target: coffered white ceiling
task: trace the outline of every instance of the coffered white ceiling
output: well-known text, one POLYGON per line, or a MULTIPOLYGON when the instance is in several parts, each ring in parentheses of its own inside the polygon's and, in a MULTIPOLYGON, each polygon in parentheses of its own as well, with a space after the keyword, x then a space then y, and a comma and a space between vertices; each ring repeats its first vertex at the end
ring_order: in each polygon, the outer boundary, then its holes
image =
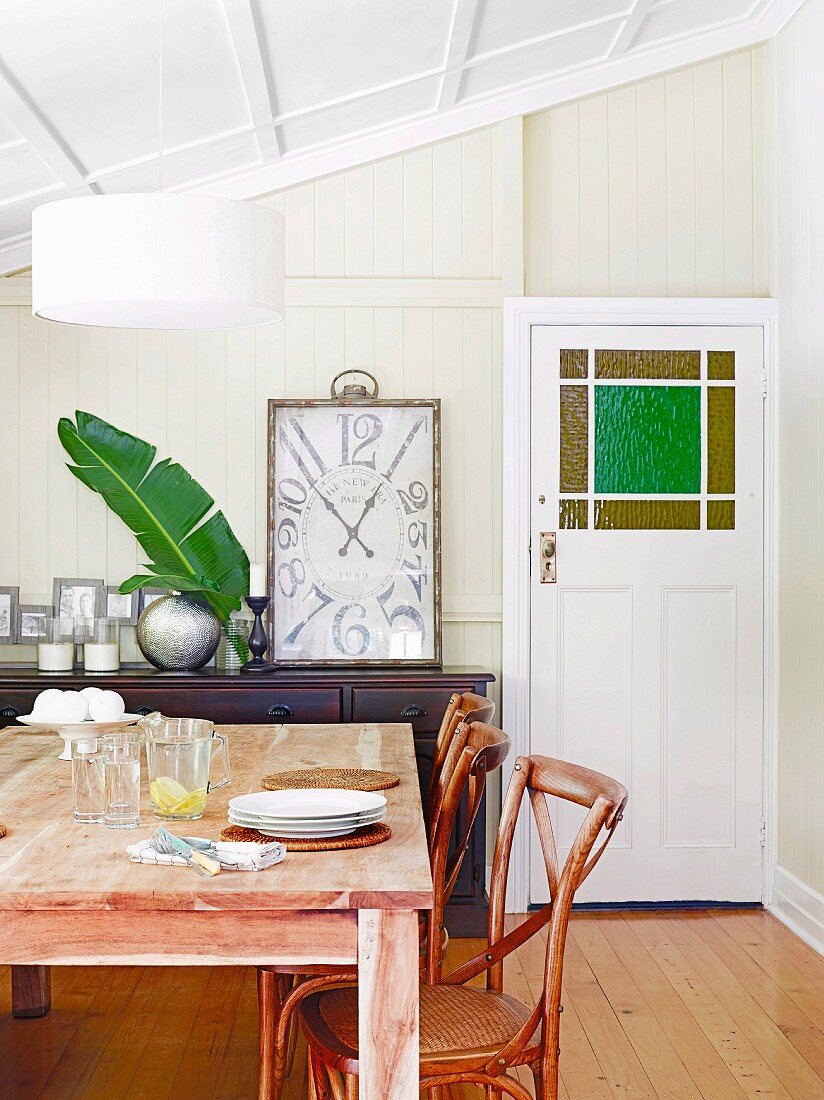
POLYGON ((763 40, 779 30, 803 0, 162 0, 163 142, 162 174, 158 153, 159 0, 1 0, 0 5, 0 273, 28 265, 31 210, 41 202, 69 195, 163 188, 250 197, 460 132, 763 40))

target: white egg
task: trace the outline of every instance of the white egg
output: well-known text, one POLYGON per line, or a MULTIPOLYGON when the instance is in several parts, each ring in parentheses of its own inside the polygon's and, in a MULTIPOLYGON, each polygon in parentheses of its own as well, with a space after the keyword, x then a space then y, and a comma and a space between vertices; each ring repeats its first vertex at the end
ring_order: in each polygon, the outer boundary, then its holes
POLYGON ((63 693, 60 689, 46 689, 38 694, 34 701, 32 710, 32 714, 41 715, 52 709, 55 705, 59 705, 59 701, 62 697, 63 693))
POLYGON ((102 689, 94 686, 82 688, 80 694, 90 701, 94 695, 98 695, 102 693, 102 689))
POLYGON ((123 699, 116 691, 101 691, 99 695, 94 696, 89 703, 89 709, 92 720, 96 722, 113 722, 118 721, 122 718, 125 711, 125 705, 123 699))
POLYGON ((86 721, 88 714, 88 705, 86 699, 77 691, 65 691, 61 697, 57 718, 67 724, 74 724, 86 721))

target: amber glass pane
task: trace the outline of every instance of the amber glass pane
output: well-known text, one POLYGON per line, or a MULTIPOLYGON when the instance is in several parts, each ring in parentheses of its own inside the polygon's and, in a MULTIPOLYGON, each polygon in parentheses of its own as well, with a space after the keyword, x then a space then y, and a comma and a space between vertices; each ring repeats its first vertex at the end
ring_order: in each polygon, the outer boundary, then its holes
POLYGON ((735 391, 733 387, 711 387, 707 389, 708 410, 707 445, 707 492, 711 494, 726 494, 735 492, 735 391))
POLYGON ((562 499, 559 503, 559 528, 564 529, 586 529, 588 525, 588 501, 584 499, 562 499))
POLYGON ((586 492, 588 488, 588 390, 587 386, 563 385, 560 389, 560 492, 586 492))
POLYGON ((735 526, 735 502, 730 500, 709 500, 707 504, 707 527, 711 530, 733 530, 735 526))
POLYGON ((708 378, 711 380, 734 380, 735 376, 735 351, 708 351, 708 378))
POLYGON ((677 379, 698 380, 700 376, 700 352, 689 350, 661 350, 657 349, 641 350, 609 349, 595 349, 595 377, 606 379, 636 378, 641 379, 677 379))
POLYGON ((594 511, 594 529, 611 530, 700 529, 700 501, 652 500, 619 500, 596 500, 594 511))
POLYGON ((560 377, 565 379, 586 378, 588 374, 588 357, 589 353, 587 349, 563 349, 560 353, 560 377))

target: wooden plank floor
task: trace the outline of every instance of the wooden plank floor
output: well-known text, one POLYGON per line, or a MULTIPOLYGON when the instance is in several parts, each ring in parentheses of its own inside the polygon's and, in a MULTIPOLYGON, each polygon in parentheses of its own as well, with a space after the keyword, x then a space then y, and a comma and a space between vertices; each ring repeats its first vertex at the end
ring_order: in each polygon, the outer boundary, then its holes
MULTIPOLYGON (((569 1100, 658 1097, 720 1099, 750 1097, 824 1098, 824 961, 767 913, 748 911, 685 914, 604 914, 574 918, 568 948, 562 1031, 562 1095, 569 1100)), ((202 1097, 212 1100, 249 1100, 256 1095, 257 1019, 254 972, 245 969, 81 968, 55 970, 52 1013, 44 1020, 12 1020, 8 973, 0 967, 0 1096, 5 1100, 157 1100, 202 1097)), ((537 996, 542 981, 544 940, 536 939, 523 946, 508 965, 508 990, 526 1001, 537 996)), ((285 1100, 305 1097, 305 1056, 300 1048, 285 1100)), ((453 966, 477 950, 480 941, 454 940, 447 963, 453 966)), ((481 1095, 466 1087, 464 1097, 481 1095)))

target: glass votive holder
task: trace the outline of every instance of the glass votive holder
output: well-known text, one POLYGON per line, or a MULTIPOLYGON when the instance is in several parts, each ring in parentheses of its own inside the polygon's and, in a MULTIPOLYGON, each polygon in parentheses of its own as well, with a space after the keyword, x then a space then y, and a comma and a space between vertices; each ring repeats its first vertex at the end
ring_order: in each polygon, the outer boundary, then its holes
POLYGON ((43 634, 38 639, 38 670, 48 672, 66 672, 72 670, 75 650, 74 627, 74 619, 47 617, 43 621, 43 634))
POLYGON ((96 618, 83 620, 83 654, 85 671, 91 673, 118 671, 120 664, 120 620, 113 618, 96 618))

